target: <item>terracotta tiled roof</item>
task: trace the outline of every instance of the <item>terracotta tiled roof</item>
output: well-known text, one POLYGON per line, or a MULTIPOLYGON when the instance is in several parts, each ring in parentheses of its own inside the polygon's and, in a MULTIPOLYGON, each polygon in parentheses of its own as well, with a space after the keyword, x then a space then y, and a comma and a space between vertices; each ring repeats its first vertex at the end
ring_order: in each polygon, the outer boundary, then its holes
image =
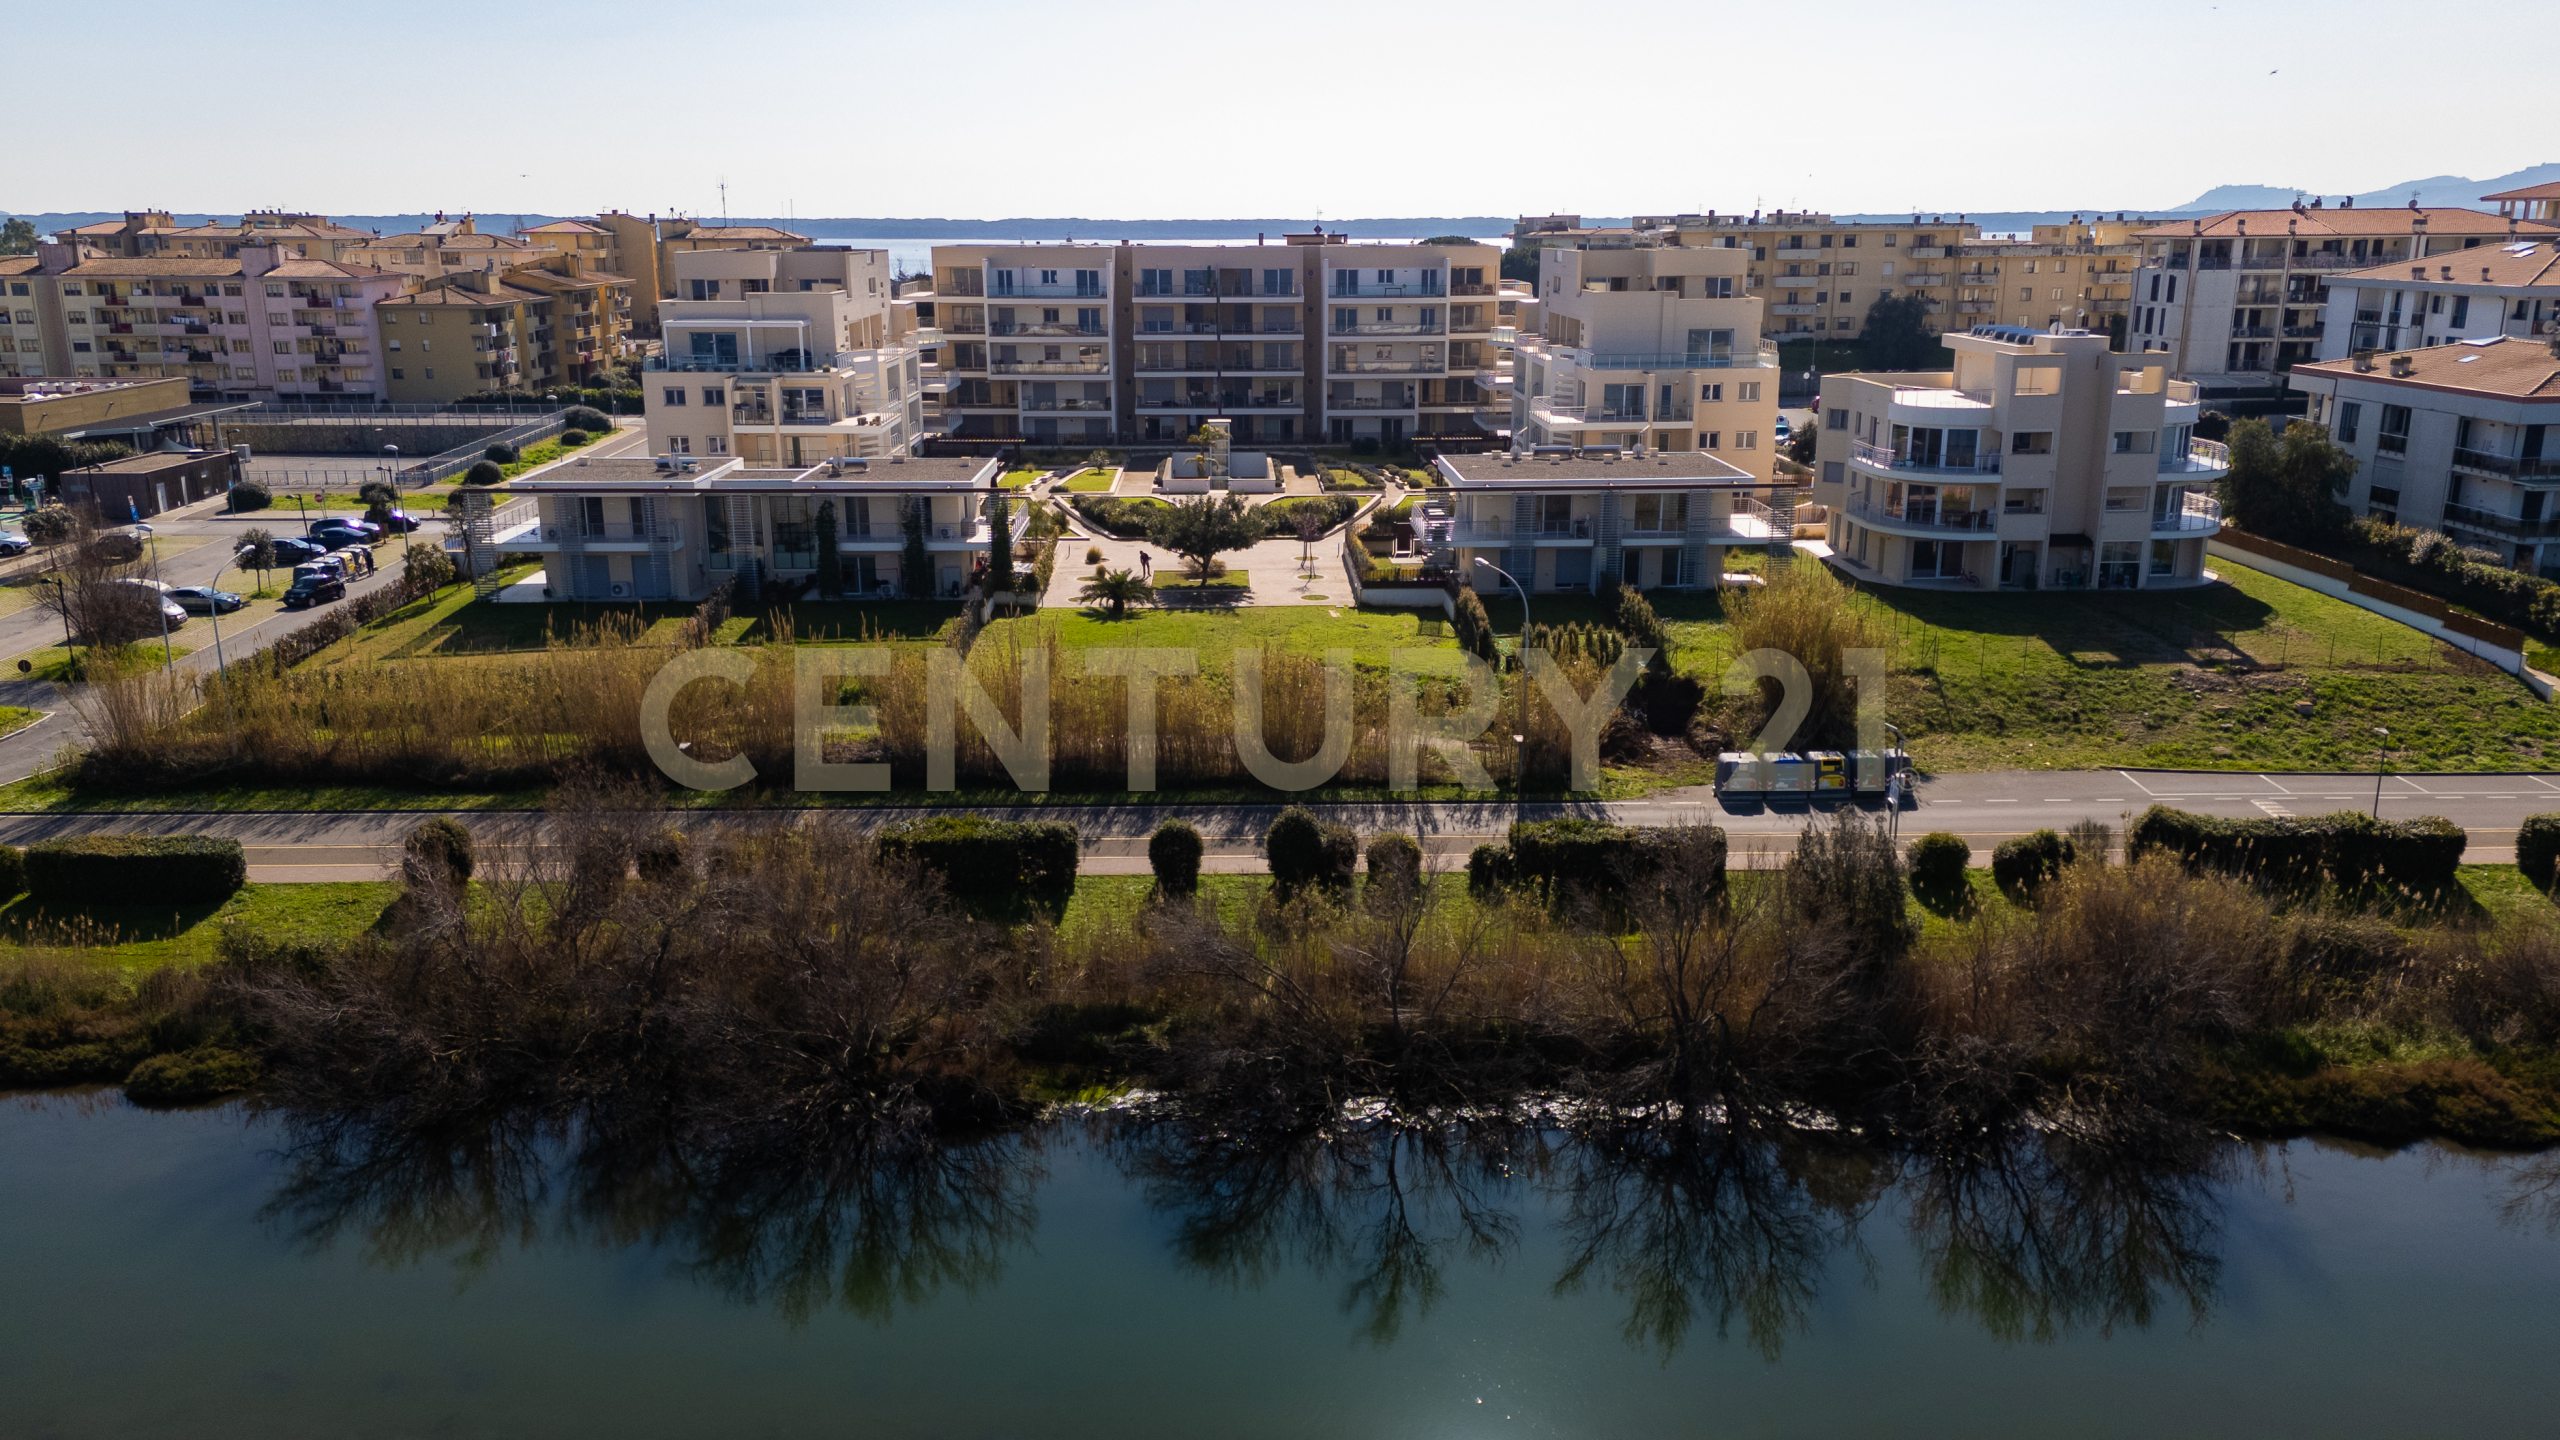
POLYGON ((2545 342, 2498 336, 2478 342, 2464 342, 2375 355, 2371 371, 2357 371, 2353 359, 2295 364, 2293 374, 2468 392, 2500 397, 2560 400, 2560 359, 2545 342), (2409 374, 2391 374, 2394 362, 2406 358, 2409 374))
POLYGON ((218 275, 229 276, 241 274, 240 260, 212 257, 178 257, 174 258, 110 258, 87 260, 62 273, 73 278, 95 277, 100 278, 171 276, 189 277, 218 275))
MULTIPOLYGON (((2461 208, 2412 209, 2406 208, 2340 208, 2233 211, 2193 221, 2172 222, 2138 232, 2143 238, 2228 237, 2243 235, 2264 239, 2291 233, 2298 237, 2400 235, 2411 233, 2422 216, 2431 235, 2504 235, 2512 224, 2507 217, 2461 208)), ((2560 226, 2531 221, 2514 221, 2517 231, 2539 235, 2560 234, 2560 226)))
POLYGON ((2544 241, 2501 245, 2487 245, 2334 274, 2328 283, 2377 282, 2485 285, 2504 287, 2536 287, 2560 289, 2560 242, 2544 241))
POLYGON ((2560 181, 2542 184, 2488 195, 2481 197, 2484 201, 2507 201, 2549 199, 2560 199, 2560 181))

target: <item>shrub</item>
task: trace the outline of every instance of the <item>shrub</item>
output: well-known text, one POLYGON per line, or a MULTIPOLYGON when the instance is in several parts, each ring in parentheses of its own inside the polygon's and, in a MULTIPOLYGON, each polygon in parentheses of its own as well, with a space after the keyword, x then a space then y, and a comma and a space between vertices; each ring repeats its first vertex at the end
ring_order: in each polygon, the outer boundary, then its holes
POLYGON ((24 852, 18 847, 0 843, 0 901, 23 893, 26 889, 24 852))
POLYGON ((499 464, 484 459, 473 464, 464 475, 462 484, 474 486, 491 486, 503 483, 505 476, 499 464))
POLYGON ((270 508, 273 503, 272 491, 264 482, 253 479, 243 479, 233 484, 228 493, 228 510, 237 513, 253 512, 270 508))
POLYGON ((2046 881, 2056 878, 2075 856, 2075 844, 2051 829, 2040 829, 2032 834, 2003 840, 1994 850, 1991 868, 1995 882, 2005 891, 2021 898, 2031 898, 2046 881))
POLYGON ((1927 833, 1912 844, 1909 854, 1910 881, 1913 887, 1951 893, 1963 888, 1972 851, 1964 839, 1947 831, 1927 833))
POLYGON ((1513 882, 1512 853, 1508 847, 1481 843, 1470 852, 1468 868, 1469 890, 1472 897, 1485 898, 1508 888, 1513 882))
POLYGON ((635 853, 635 865, 641 880, 664 885, 686 873, 690 845, 687 833, 671 825, 662 826, 641 842, 635 853))
POLYGON ((1196 892, 1205 845, 1200 833, 1190 822, 1176 818, 1165 820, 1156 827, 1149 839, 1148 856, 1159 893, 1169 898, 1186 898, 1196 892))
POLYGON ((484 451, 484 459, 502 466, 516 462, 521 458, 518 448, 502 442, 490 444, 484 451))
POLYGON ((449 883, 458 886, 470 879, 476 866, 473 835, 465 825, 449 817, 435 817, 414 827, 403 840, 404 870, 416 880, 449 883))
POLYGON ((2520 827, 2515 848, 2517 869, 2538 890, 2549 894, 2560 881, 2560 813, 2547 813, 2527 817, 2520 827))
POLYGON ((1269 862, 1274 898, 1285 902, 1312 885, 1337 893, 1349 889, 1358 857, 1357 837, 1347 827, 1320 822, 1309 810, 1295 805, 1286 808, 1267 830, 1262 844, 1269 862))
POLYGON ((245 855, 238 840, 205 836, 147 836, 110 834, 43 840, 25 850, 27 887, 40 905, 68 909, 132 903, 138 899, 178 904, 219 903, 245 884, 245 855))
POLYGON ((1452 628, 1462 650, 1493 662, 1498 654, 1491 621, 1480 598, 1472 586, 1462 584, 1457 594, 1452 628))
POLYGON ((1097 546, 1089 546, 1085 554, 1085 563, 1100 566, 1104 560, 1104 552, 1097 546))
POLYGON ((123 1081, 127 1098, 141 1105, 174 1105, 198 1102, 250 1088, 260 1079, 261 1067, 253 1056, 222 1047, 202 1046, 182 1052, 153 1055, 139 1062, 123 1081))
POLYGON ((1422 882, 1422 849, 1414 838, 1400 832, 1385 832, 1374 837, 1366 848, 1369 894, 1382 899, 1410 896, 1418 892, 1422 882))
POLYGON ((589 432, 574 428, 563 431, 559 438, 560 445, 565 449, 579 447, 589 443, 591 437, 589 432))
POLYGON ((2433 893, 2451 885, 2468 839, 2462 830, 2441 816, 2383 823, 2360 811, 2299 818, 2228 819, 2194 814, 2154 804, 2140 816, 2125 837, 2128 858, 2159 848, 2176 857, 2190 870, 2228 874, 2281 891, 2303 893, 2329 883, 2351 892, 2392 886, 2414 893, 2433 893))
POLYGON ((589 406, 577 406, 568 410, 562 417, 564 427, 571 430, 584 431, 591 435, 611 432, 614 427, 611 419, 602 412, 589 406))
POLYGON ((962 906, 985 918, 1007 918, 1018 914, 1026 897, 1057 913, 1072 895, 1079 856, 1079 835, 1073 824, 1059 821, 1011 822, 976 816, 947 816, 887 825, 877 841, 883 857, 911 858, 941 874, 947 892, 962 906))

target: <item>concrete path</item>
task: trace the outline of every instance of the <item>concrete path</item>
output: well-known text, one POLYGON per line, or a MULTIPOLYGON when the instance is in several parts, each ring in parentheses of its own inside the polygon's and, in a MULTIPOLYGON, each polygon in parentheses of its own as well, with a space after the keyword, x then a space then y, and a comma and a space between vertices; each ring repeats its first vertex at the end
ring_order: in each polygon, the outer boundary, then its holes
MULTIPOLYGON (((2372 808, 2374 776, 2095 771, 2091 772, 2004 772, 1923 778, 1917 801, 1897 819, 1904 839, 1943 829, 1966 838, 1981 865, 2001 839, 2087 819, 2120 827, 2154 800, 2201 813, 2242 818, 2372 808)), ((1394 828, 1418 835, 1432 855, 1460 864, 1473 845, 1499 839, 1514 820, 1584 816, 1637 825, 1715 824, 1731 836, 1736 865, 1776 864, 1806 824, 1824 822, 1845 803, 1874 816, 1885 813, 1877 801, 1765 804, 1721 800, 1702 786, 1633 801, 1516 805, 1504 800, 1422 804, 1371 802, 1311 807, 1365 835, 1394 828)), ((390 873, 400 840, 427 812, 344 811, 304 813, 0 814, 0 839, 18 845, 53 836, 96 833, 205 833, 238 837, 249 851, 253 879, 278 882, 375 878, 390 873)), ((834 811, 864 825, 949 813, 1070 821, 1083 837, 1083 874, 1145 874, 1146 837, 1163 818, 1184 817, 1203 830, 1211 871, 1248 874, 1264 869, 1257 842, 1283 805, 1133 803, 967 807, 896 806, 834 811)), ((2388 775, 2381 786, 2381 814, 2388 820, 2444 815, 2470 832, 2469 861, 2511 862, 2516 828, 2526 815, 2560 811, 2560 775, 2388 775)), ((456 814, 489 841, 538 839, 538 812, 456 814)), ((695 829, 777 812, 667 811, 668 822, 695 829)))

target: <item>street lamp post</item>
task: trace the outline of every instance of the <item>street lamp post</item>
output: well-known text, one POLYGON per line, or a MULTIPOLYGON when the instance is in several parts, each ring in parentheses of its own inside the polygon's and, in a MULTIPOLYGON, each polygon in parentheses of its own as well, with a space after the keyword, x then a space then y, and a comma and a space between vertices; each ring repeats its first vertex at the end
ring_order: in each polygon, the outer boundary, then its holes
MULTIPOLYGON (((1899 820, 1902 798, 1907 790, 1907 782, 1903 772, 1892 771, 1889 755, 1885 759, 1888 769, 1886 793, 1888 804, 1890 834, 1898 837, 1899 820)), ((1894 750, 1906 749, 1904 736, 1899 727, 1888 721, 1881 723, 1892 738, 1894 750)))
POLYGON ((1520 650, 1519 706, 1519 731, 1513 735, 1515 742, 1515 799, 1525 802, 1525 747, 1527 726, 1527 673, 1525 667, 1525 650, 1530 624, 1530 601, 1527 589, 1510 574, 1481 556, 1476 556, 1474 564, 1496 574, 1521 594, 1523 608, 1523 627, 1520 650))
POLYGON ((2379 806, 2385 773, 2387 769, 2388 743, 2390 732, 2387 728, 2376 726, 2373 731, 2381 742, 2377 752, 2377 775, 2373 814, 2374 819, 2379 819, 2379 806))
POLYGON ((137 522, 135 528, 150 540, 152 549, 155 599, 159 602, 159 614, 164 654, 164 668, 169 674, 174 675, 174 658, 171 650, 166 607, 171 603, 167 598, 167 592, 156 578, 158 568, 157 561, 156 532, 151 526, 137 522))

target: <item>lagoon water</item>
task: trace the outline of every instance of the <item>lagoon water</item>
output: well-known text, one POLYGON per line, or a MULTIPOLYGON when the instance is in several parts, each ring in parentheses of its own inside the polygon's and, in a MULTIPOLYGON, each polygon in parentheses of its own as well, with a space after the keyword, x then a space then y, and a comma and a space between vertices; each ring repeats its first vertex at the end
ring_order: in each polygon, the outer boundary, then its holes
POLYGON ((635 1178, 576 1169, 539 1144, 453 1170, 417 1156, 295 1150, 285 1127, 242 1106, 152 1114, 107 1093, 0 1099, 0 1436, 576 1436, 2410 1436, 2552 1433, 2552 1343, 2560 1334, 2560 1243, 2526 1187, 2553 1167, 2424 1148, 2388 1155, 2320 1141, 2238 1150, 2213 1180, 2157 1193, 2081 1183, 1936 1192, 1909 1180, 1859 1190, 1853 1163, 1816 1178, 1817 1205, 1777 1188, 1592 1172, 1588 1161, 1476 1168, 1395 1144, 1350 1163, 1327 1151, 1260 1161, 1066 1129, 978 1148, 953 1166, 854 1184, 833 1206, 755 1190, 704 1208, 635 1178), (1985 1245, 2031 1284, 1984 1284, 1985 1245))

